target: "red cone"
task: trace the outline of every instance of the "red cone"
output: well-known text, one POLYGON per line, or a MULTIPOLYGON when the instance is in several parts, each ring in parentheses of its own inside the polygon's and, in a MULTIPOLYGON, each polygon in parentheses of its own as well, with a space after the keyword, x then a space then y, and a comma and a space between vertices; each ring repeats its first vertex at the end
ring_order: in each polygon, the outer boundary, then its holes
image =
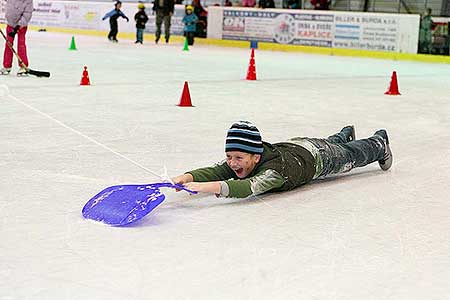
POLYGON ((192 107, 191 99, 189 90, 188 83, 189 82, 185 81, 183 90, 179 105, 178 103, 178 106, 183 107, 192 107))
POLYGON ((390 85, 388 91, 385 92, 386 95, 401 95, 398 89, 397 75, 395 70, 393 73, 391 79, 390 85))
POLYGON ((80 85, 84 86, 85 85, 90 85, 90 81, 89 76, 87 69, 86 65, 85 67, 84 65, 84 71, 83 71, 81 80, 80 85))
POLYGON ((248 68, 247 77, 246 75, 246 80, 256 80, 256 71, 254 55, 254 49, 252 48, 250 60, 248 68))

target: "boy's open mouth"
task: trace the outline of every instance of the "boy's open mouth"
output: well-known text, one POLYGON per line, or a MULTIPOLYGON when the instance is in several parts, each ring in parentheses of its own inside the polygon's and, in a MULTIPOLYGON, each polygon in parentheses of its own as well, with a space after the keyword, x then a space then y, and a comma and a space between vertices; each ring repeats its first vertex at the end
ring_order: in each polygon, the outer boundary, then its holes
POLYGON ((241 175, 243 172, 243 168, 238 168, 240 169, 234 169, 234 170, 237 175, 241 175))

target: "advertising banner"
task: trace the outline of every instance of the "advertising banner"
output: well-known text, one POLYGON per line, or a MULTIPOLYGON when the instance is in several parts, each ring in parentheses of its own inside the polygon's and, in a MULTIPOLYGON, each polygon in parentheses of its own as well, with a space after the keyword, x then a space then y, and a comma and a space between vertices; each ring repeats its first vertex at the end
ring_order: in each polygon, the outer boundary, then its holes
POLYGON ((402 52, 400 48, 400 40, 406 41, 405 36, 415 44, 414 37, 418 31, 418 16, 401 17, 408 20, 400 27, 401 19, 398 15, 342 12, 327 12, 303 11, 259 10, 231 9, 225 8, 223 12, 223 19, 221 31, 221 38, 231 40, 254 40, 284 44, 356 49, 393 52, 402 52), (401 29, 411 31, 411 33, 407 32, 400 36, 401 29), (409 28, 411 24, 416 24, 417 28, 409 28))
POLYGON ((36 1, 34 3, 34 12, 30 24, 43 27, 47 26, 86 29, 97 29, 102 23, 101 19, 107 11, 108 6, 104 5, 76 2, 37 1, 36 1))
POLYGON ((349 48, 358 49, 379 51, 398 52, 398 42, 399 25, 398 20, 395 16, 383 15, 378 16, 370 15, 361 15, 339 14, 334 16, 334 40, 333 47, 340 48, 349 48))
POLYGON ((225 10, 223 16, 223 26, 222 35, 223 39, 238 40, 256 40, 268 42, 272 42, 284 44, 292 44, 331 47, 332 43, 333 16, 329 16, 320 14, 303 14, 254 11, 230 10, 225 10))

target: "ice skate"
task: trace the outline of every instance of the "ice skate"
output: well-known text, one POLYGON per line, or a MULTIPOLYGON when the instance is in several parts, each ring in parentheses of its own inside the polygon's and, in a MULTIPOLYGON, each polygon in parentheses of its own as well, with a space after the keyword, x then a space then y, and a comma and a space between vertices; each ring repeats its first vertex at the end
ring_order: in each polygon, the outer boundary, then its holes
POLYGON ((1 68, 0 71, 0 75, 9 75, 11 71, 11 68, 1 68))
POLYGON ((26 68, 22 67, 21 66, 17 73, 18 78, 19 77, 23 77, 28 76, 28 72, 26 68))
POLYGON ((385 171, 389 169, 391 167, 393 160, 393 156, 389 145, 389 141, 388 136, 386 130, 382 129, 375 132, 375 135, 379 136, 383 139, 385 146, 385 151, 383 159, 379 160, 378 162, 380 166, 381 169, 385 171))

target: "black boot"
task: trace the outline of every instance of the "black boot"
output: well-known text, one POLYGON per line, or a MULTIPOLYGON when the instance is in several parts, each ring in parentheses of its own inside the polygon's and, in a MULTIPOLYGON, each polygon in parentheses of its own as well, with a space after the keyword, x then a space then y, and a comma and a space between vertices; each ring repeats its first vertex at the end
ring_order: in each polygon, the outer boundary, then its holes
POLYGON ((341 133, 342 131, 346 137, 347 142, 354 141, 356 137, 355 136, 355 129, 353 125, 349 125, 341 129, 341 133))
POLYGON ((381 169, 385 171, 388 170, 391 166, 393 161, 393 157, 389 144, 389 139, 386 130, 382 129, 377 131, 376 131, 374 135, 379 136, 382 138, 385 145, 385 151, 383 159, 379 160, 378 162, 380 166, 381 169))

